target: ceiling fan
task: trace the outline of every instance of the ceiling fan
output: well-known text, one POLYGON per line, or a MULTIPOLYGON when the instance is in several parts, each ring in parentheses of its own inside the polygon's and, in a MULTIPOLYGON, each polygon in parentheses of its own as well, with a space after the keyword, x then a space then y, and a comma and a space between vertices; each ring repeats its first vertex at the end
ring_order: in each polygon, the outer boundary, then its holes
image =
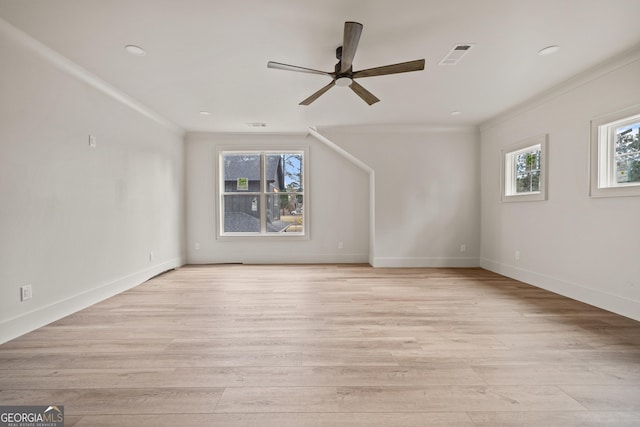
POLYGON ((339 61, 335 66, 334 72, 328 72, 270 61, 266 64, 268 68, 324 75, 331 77, 332 81, 328 84, 298 104, 301 105, 309 105, 334 86, 349 87, 362 99, 368 104, 372 105, 380 100, 353 79, 424 70, 425 64, 425 59, 406 62, 378 67, 357 71, 353 71, 352 64, 363 28, 363 24, 347 21, 344 27, 343 45, 336 49, 336 57, 339 61))

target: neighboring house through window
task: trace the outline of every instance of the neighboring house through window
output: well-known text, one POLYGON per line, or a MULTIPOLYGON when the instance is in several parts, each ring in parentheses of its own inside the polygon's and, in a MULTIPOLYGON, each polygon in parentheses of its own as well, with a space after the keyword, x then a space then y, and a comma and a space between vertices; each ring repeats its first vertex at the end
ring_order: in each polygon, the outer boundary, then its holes
POLYGON ((220 182, 219 212, 221 236, 250 236, 254 235, 293 236, 305 236, 304 191, 304 151, 243 151, 219 150, 220 182))

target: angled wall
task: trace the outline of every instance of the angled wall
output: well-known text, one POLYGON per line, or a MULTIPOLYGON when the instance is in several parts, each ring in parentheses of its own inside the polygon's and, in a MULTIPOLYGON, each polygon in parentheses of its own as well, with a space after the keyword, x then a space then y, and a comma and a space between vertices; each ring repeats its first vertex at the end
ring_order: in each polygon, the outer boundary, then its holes
POLYGON ((470 267, 479 265, 479 203, 480 197, 479 174, 479 146, 476 128, 441 128, 414 126, 363 126, 359 127, 319 128, 319 132, 373 170, 375 174, 374 211, 371 216, 376 219, 373 230, 374 242, 372 264, 377 267, 470 267))

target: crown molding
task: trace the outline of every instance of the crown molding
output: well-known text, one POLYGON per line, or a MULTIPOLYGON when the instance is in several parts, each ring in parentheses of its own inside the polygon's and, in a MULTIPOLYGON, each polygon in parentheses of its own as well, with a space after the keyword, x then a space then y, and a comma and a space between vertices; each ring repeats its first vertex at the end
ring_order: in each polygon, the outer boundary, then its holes
POLYGON ((478 132, 478 127, 474 125, 466 125, 452 126, 440 125, 418 124, 374 124, 370 125, 352 125, 330 126, 314 126, 318 131, 325 132, 337 131, 341 133, 351 134, 392 133, 396 134, 401 133, 470 133, 474 134, 478 132))
POLYGON ((548 89, 496 116, 480 124, 479 131, 484 131, 549 102, 554 99, 577 89, 589 83, 636 62, 640 60, 640 43, 629 49, 624 51, 568 79, 563 82, 548 89))
POLYGON ((269 141, 273 139, 282 138, 306 138, 309 132, 242 132, 194 131, 187 131, 185 134, 185 140, 206 139, 221 139, 229 141, 244 141, 249 139, 258 141, 263 140, 269 141))
POLYGON ((6 36, 50 63, 61 70, 107 95, 171 131, 180 135, 184 135, 185 130, 128 95, 98 77, 79 65, 64 56, 1 18, 0 19, 0 33, 6 36))

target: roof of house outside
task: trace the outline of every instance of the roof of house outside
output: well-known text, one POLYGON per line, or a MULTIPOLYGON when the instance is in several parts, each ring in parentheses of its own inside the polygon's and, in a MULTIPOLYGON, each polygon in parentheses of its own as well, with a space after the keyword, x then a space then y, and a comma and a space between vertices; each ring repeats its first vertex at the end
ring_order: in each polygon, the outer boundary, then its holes
MULTIPOLYGON (((247 214, 243 212, 226 212, 224 220, 224 232, 260 232, 260 219, 247 214)), ((267 230, 269 232, 283 232, 290 224, 283 221, 274 221, 266 224, 267 230)))
MULTIPOLYGON (((240 178, 246 178, 251 181, 256 181, 260 180, 260 156, 249 154, 245 155, 241 154, 226 154, 224 157, 224 181, 234 181, 240 178)), ((276 180, 278 175, 278 166, 282 160, 280 156, 272 155, 266 155, 266 175, 268 180, 276 180)))

